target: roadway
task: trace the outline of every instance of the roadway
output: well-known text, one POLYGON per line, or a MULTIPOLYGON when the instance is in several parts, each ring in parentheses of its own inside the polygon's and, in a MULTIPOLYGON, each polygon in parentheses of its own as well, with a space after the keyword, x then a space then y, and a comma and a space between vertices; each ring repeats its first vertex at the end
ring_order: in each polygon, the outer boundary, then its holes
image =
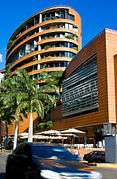
MULTIPOLYGON (((109 168, 98 168, 94 167, 95 169, 101 173, 102 173, 103 177, 103 179, 117 179, 117 169, 109 168)), ((0 179, 5 179, 5 169, 6 161, 8 153, 4 152, 6 153, 0 153, 0 179)))

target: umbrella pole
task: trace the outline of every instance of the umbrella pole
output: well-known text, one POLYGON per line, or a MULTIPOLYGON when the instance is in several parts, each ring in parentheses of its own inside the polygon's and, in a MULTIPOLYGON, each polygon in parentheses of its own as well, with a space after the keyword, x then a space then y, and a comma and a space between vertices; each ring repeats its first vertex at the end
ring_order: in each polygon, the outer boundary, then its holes
POLYGON ((72 146, 73 144, 73 136, 72 138, 72 146))
POLYGON ((62 146, 64 143, 64 139, 62 139, 62 146))
POLYGON ((84 147, 86 147, 87 143, 87 138, 85 133, 84 138, 84 147))

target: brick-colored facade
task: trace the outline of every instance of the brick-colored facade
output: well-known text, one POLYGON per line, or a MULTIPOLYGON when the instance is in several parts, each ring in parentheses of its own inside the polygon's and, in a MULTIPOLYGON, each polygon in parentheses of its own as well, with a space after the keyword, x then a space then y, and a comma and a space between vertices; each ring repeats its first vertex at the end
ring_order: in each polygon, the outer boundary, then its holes
POLYGON ((77 115, 68 117, 64 117, 60 119, 57 112, 55 112, 53 118, 56 122, 55 123, 55 128, 58 129, 64 129, 72 127, 79 128, 84 130, 88 130, 88 133, 92 133, 94 128, 106 123, 116 124, 117 122, 117 110, 116 112, 117 106, 117 56, 117 31, 114 31, 109 29, 105 29, 104 31, 95 38, 83 48, 71 62, 65 72, 65 79, 66 79, 71 76, 72 73, 77 69, 92 56, 95 54, 97 58, 97 76, 98 96, 99 106, 98 111, 86 113, 86 114, 77 115))

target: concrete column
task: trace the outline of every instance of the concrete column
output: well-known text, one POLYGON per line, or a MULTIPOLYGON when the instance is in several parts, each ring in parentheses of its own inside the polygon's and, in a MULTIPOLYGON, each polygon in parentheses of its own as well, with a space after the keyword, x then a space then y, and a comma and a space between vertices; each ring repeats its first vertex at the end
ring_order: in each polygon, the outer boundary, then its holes
POLYGON ((41 40, 41 36, 39 36, 39 43, 41 40))
POLYGON ((69 24, 65 23, 65 29, 69 29, 68 25, 69 24))
POLYGON ((109 136, 105 137, 105 156, 106 162, 113 163, 117 163, 117 134, 114 136, 109 136))
POLYGON ((42 14, 40 14, 39 17, 39 23, 43 22, 42 21, 42 14))
MULTIPOLYGON (((39 17, 39 23, 43 22, 42 21, 42 14, 40 14, 39 17)), ((41 27, 39 27, 39 32, 41 32, 41 27)))
POLYGON ((39 32, 41 32, 42 31, 40 26, 39 28, 39 32))
POLYGON ((40 65, 39 63, 37 68, 38 68, 39 71, 40 67, 40 65))
POLYGON ((38 51, 42 50, 41 49, 41 46, 39 44, 38 46, 38 51))

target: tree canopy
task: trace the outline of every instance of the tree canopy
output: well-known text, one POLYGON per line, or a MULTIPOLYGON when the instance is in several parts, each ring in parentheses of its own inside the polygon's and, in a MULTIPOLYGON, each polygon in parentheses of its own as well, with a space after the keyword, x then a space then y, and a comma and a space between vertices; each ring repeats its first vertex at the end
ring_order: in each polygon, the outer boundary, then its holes
POLYGON ((12 121, 14 118, 17 122, 22 116, 21 114, 25 114, 24 115, 29 112, 32 116, 33 111, 34 113, 35 111, 42 120, 44 118, 44 114, 52 107, 53 107, 55 103, 55 99, 54 96, 53 96, 48 93, 49 89, 51 91, 54 89, 56 92, 56 86, 55 88, 54 84, 46 84, 40 87, 27 73, 25 70, 19 70, 21 71, 17 71, 13 74, 8 71, 6 74, 6 78, 1 82, 0 87, 0 92, 1 90, 0 97, 0 105, 1 103, 0 112, 0 119, 5 120, 8 122, 12 121))

